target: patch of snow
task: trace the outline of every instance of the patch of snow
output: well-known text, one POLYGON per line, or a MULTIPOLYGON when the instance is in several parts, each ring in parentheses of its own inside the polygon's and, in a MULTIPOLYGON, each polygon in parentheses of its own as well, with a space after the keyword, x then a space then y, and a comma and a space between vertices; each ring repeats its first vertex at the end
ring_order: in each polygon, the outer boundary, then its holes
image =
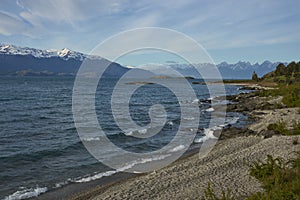
POLYGON ((89 55, 69 50, 70 49, 65 48, 61 50, 44 50, 32 48, 24 47, 19 47, 14 45, 0 44, 0 54, 13 55, 30 55, 37 58, 46 58, 59 57, 65 60, 71 59, 71 58, 82 61, 86 58, 95 59, 103 59, 99 56, 89 55))

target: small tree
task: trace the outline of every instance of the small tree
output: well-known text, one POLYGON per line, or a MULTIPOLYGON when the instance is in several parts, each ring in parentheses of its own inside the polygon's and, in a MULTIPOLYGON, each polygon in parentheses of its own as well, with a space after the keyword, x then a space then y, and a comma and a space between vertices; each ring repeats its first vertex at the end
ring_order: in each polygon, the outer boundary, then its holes
POLYGON ((286 74, 286 68, 284 64, 282 63, 281 63, 276 67, 275 74, 277 76, 287 75, 286 74))
POLYGON ((258 76, 255 71, 254 71, 252 75, 252 80, 256 82, 260 81, 259 80, 258 76))

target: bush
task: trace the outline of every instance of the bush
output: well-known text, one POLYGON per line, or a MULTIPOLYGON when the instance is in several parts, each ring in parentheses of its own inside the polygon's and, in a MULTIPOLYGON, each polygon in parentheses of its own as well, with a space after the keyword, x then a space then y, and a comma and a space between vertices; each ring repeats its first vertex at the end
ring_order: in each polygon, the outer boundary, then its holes
POLYGON ((295 200, 300 199, 300 152, 297 152, 297 157, 285 163, 282 158, 278 158, 274 159, 272 156, 268 155, 267 162, 254 162, 250 167, 250 174, 256 178, 261 182, 263 187, 266 191, 266 193, 257 193, 250 196, 247 200, 279 200, 283 199, 290 200, 295 200))
POLYGON ((282 122, 277 123, 269 124, 267 128, 268 130, 272 130, 276 132, 277 133, 284 135, 300 135, 300 123, 294 123, 293 128, 292 130, 288 130, 286 127, 286 123, 282 122))
POLYGON ((295 123, 293 127, 293 132, 292 130, 293 134, 294 135, 300 135, 300 123, 295 123))
POLYGON ((276 132, 277 133, 285 135, 290 135, 290 131, 288 129, 287 131, 286 124, 287 123, 281 122, 279 123, 274 124, 269 124, 267 128, 268 130, 272 130, 276 132))
POLYGON ((204 198, 201 199, 204 200, 235 200, 235 197, 231 195, 231 192, 228 188, 227 191, 228 192, 222 191, 222 197, 220 198, 216 195, 214 191, 211 187, 210 185, 212 184, 208 183, 208 187, 207 188, 204 192, 204 198))
MULTIPOLYGON (((295 153, 297 155, 295 159, 291 159, 286 162, 281 158, 274 158, 268 154, 266 162, 254 162, 250 165, 248 164, 250 172, 250 175, 256 178, 261 182, 264 189, 265 189, 265 193, 258 192, 248 197, 247 200, 300 200, 300 151, 295 153)), ((214 190, 210 188, 210 183, 208 183, 208 188, 204 192, 205 197, 201 199, 206 200, 230 200, 239 199, 231 195, 231 191, 227 189, 227 192, 222 191, 222 197, 220 198, 215 194, 214 190)))
POLYGON ((300 107, 300 82, 299 82, 289 85, 284 84, 280 85, 277 89, 260 91, 259 96, 283 96, 283 98, 282 102, 288 107, 300 107))

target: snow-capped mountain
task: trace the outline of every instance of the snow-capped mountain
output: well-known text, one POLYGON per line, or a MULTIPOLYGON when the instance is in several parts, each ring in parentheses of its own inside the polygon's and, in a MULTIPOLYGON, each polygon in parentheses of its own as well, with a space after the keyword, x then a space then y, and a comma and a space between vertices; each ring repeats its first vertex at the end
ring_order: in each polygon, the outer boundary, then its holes
POLYGON ((234 79, 238 78, 245 79, 251 79, 252 74, 254 71, 259 75, 257 76, 262 76, 267 73, 274 70, 280 62, 276 62, 264 61, 264 62, 260 64, 258 63, 252 64, 249 62, 238 61, 240 62, 229 64, 225 62, 223 62, 217 65, 218 68, 224 79, 234 79))
POLYGON ((105 75, 110 76, 119 76, 123 74, 129 70, 127 69, 117 63, 112 62, 99 56, 93 56, 69 50, 70 49, 65 48, 61 50, 42 50, 33 48, 23 47, 19 47, 12 45, 0 45, 0 75, 67 75, 75 75, 84 60, 89 60, 91 64, 97 67, 105 66, 109 66, 107 70, 105 75))
POLYGON ((65 60, 72 59, 70 58, 82 61, 86 58, 95 59, 101 59, 101 57, 99 56, 92 56, 85 54, 69 50, 70 49, 64 48, 61 50, 44 50, 26 47, 19 47, 14 45, 10 45, 0 44, 0 54, 9 55, 30 55, 36 58, 44 58, 59 57, 65 60))
MULTIPOLYGON (((216 65, 221 74, 223 79, 251 79, 251 77, 254 70, 258 75, 258 76, 262 76, 267 73, 274 70, 279 63, 280 62, 271 63, 273 62, 267 61, 266 61, 260 64, 258 63, 252 64, 248 62, 239 61, 239 62, 232 64, 228 64, 227 62, 223 62, 219 64, 216 65)), ((197 77, 197 78, 201 77, 197 71, 193 66, 186 64, 172 64, 171 67, 179 72, 184 76, 190 76, 197 77)), ((207 69, 211 68, 213 64, 207 63, 202 63, 198 64, 192 64, 197 68, 207 68, 207 69)))
MULTIPOLYGON (((269 61, 265 61, 260 64, 258 63, 252 64, 248 62, 239 61, 239 62, 232 64, 228 64, 226 61, 216 65, 223 79, 251 79, 252 75, 254 71, 259 75, 257 76, 262 76, 267 73, 274 70, 279 63, 279 62, 273 63, 269 61)), ((152 65, 148 65, 140 66, 141 69, 151 70, 153 72, 158 76, 179 76, 171 71, 175 70, 185 77, 190 76, 196 78, 201 78, 201 76, 197 70, 197 69, 204 70, 209 74, 209 71, 214 65, 210 63, 199 63, 197 64, 193 64, 193 66, 188 64, 178 64, 152 65)), ((213 79, 218 77, 209 77, 213 79)))

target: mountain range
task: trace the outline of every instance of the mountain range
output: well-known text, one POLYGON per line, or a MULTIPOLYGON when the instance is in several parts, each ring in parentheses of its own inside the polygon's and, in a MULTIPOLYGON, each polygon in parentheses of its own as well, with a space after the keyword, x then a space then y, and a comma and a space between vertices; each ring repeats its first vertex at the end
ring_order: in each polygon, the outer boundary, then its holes
POLYGON ((84 60, 96 66, 108 66, 107 70, 106 70, 104 75, 110 77, 121 76, 129 70, 117 63, 112 62, 99 56, 92 56, 70 50, 65 48, 61 50, 43 50, 25 47, 19 47, 12 45, 0 45, 0 75, 75 75, 84 60))
MULTIPOLYGON (((108 69, 105 72, 105 76, 110 77, 119 77, 132 69, 119 64, 98 56, 89 55, 69 50, 70 49, 65 48, 61 50, 43 50, 25 47, 20 47, 12 45, 0 45, 0 75, 75 75, 84 60, 87 60, 99 67, 109 65, 108 69)), ((261 76, 274 70, 279 63, 280 62, 274 62, 266 61, 260 64, 258 63, 252 64, 249 62, 244 62, 240 61, 234 64, 230 64, 225 62, 216 65, 224 79, 250 79, 254 70, 259 76, 261 76)), ((187 64, 168 64, 168 67, 163 70, 160 66, 149 66, 154 73, 150 73, 145 72, 146 68, 136 70, 136 73, 139 77, 156 75, 159 76, 177 76, 173 74, 168 74, 168 68, 172 68, 180 73, 184 76, 190 76, 199 78, 199 75, 193 66, 201 67, 208 67, 213 64, 202 63, 200 64, 194 64, 192 66, 187 64)))

